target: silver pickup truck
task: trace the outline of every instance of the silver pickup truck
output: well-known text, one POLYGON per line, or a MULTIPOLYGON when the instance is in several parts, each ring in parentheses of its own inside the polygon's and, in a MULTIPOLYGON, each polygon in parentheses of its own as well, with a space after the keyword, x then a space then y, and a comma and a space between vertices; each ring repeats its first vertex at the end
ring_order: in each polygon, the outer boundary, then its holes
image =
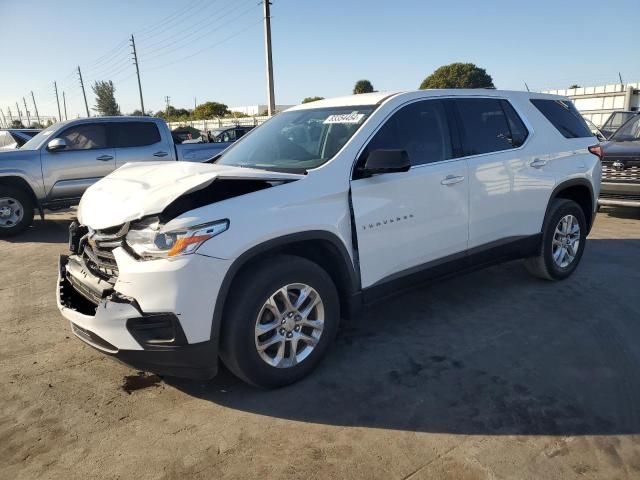
POLYGON ((175 144, 168 126, 162 119, 149 117, 96 117, 71 120, 53 125, 36 135, 19 149, 0 152, 0 238, 20 233, 32 223, 35 208, 44 219, 44 209, 54 210, 77 204, 85 190, 98 180, 128 162, 161 161, 180 161, 203 162, 222 152, 231 143, 209 143, 175 144))

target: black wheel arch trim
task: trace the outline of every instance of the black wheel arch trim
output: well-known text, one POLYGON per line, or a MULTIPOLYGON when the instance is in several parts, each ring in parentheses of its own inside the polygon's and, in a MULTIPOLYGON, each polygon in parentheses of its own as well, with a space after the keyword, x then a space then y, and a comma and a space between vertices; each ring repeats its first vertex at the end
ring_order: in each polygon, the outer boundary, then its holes
POLYGON ((596 210, 598 203, 598 198, 595 197, 593 187, 591 182, 584 178, 576 178, 574 179, 570 179, 562 182, 555 187, 550 196, 547 205, 544 218, 546 219, 553 200, 557 198, 559 193, 568 188, 576 186, 584 186, 589 190, 592 202, 592 209, 590 217, 591 219, 588 229, 590 231, 596 216, 596 210))
POLYGON ((342 258, 349 276, 350 295, 358 298, 360 290, 360 278, 353 261, 345 245, 336 234, 321 230, 313 230, 311 231, 299 232, 278 237, 271 239, 250 248, 234 260, 224 277, 216 299, 212 321, 210 337, 213 344, 218 345, 226 300, 228 297, 229 289, 235 278, 243 266, 260 256, 274 252, 283 247, 307 241, 328 241, 335 247, 342 258))

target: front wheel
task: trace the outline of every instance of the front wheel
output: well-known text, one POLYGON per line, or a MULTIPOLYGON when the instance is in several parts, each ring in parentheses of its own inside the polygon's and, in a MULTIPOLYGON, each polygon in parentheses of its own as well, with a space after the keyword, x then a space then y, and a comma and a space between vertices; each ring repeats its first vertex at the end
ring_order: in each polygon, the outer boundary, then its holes
POLYGON ((525 265, 530 273, 536 277, 548 280, 560 280, 568 277, 575 271, 581 259, 585 247, 587 228, 584 212, 576 202, 568 199, 554 199, 547 214, 543 228, 541 249, 537 255, 525 260, 525 265))
POLYGON ((297 256, 278 255, 253 266, 240 274, 231 287, 223 324, 220 351, 223 362, 236 376, 253 385, 265 388, 280 387, 297 381, 307 375, 319 364, 338 329, 340 315, 339 300, 335 285, 327 272, 313 262, 297 256))

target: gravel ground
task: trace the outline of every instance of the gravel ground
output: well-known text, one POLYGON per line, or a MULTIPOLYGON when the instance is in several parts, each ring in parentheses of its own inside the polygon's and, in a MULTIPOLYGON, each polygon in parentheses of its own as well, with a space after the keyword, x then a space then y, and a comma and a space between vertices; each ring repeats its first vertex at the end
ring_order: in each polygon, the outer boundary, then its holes
POLYGON ((57 311, 54 298, 57 255, 65 251, 69 213, 58 213, 36 222, 27 234, 0 244, 0 478, 23 479, 46 478, 379 478, 390 479, 573 478, 640 479, 640 212, 607 209, 599 214, 580 268, 571 279, 557 284, 530 279, 518 261, 416 289, 377 305, 360 318, 345 325, 325 362, 309 379, 278 391, 260 391, 243 385, 223 368, 218 377, 205 384, 141 374, 108 358, 77 340, 57 311))

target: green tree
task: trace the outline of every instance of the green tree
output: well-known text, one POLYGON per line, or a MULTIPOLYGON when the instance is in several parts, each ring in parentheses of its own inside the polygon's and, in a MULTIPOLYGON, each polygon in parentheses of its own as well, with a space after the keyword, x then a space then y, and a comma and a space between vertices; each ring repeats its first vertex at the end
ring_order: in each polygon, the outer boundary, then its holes
POLYGON ((353 90, 353 94, 357 94, 368 93, 374 92, 374 88, 372 84, 369 80, 364 79, 356 82, 356 83, 353 90))
POLYGON ((452 63, 452 64, 441 66, 430 75, 424 79, 419 88, 422 89, 441 88, 495 88, 491 77, 485 70, 471 63, 452 63))
POLYGON ((206 102, 195 107, 193 111, 193 115, 195 119, 207 119, 215 117, 223 117, 228 113, 228 109, 227 105, 221 103, 215 102, 206 102))
POLYGON ((21 120, 15 119, 17 120, 12 120, 10 127, 11 128, 25 128, 24 125, 21 120))
POLYGON ((567 88, 572 89, 582 88, 579 86, 581 85, 576 84, 573 84, 567 88))
POLYGON ((96 96, 96 107, 91 108, 95 111, 104 116, 114 116, 121 115, 120 109, 115 99, 115 87, 112 81, 96 81, 92 87, 93 92, 96 96))
POLYGON ((145 115, 140 109, 136 109, 129 115, 132 116, 145 116, 145 115))
POLYGON ((322 100, 326 97, 315 96, 313 97, 307 97, 303 99, 301 103, 303 104, 317 101, 322 100))

